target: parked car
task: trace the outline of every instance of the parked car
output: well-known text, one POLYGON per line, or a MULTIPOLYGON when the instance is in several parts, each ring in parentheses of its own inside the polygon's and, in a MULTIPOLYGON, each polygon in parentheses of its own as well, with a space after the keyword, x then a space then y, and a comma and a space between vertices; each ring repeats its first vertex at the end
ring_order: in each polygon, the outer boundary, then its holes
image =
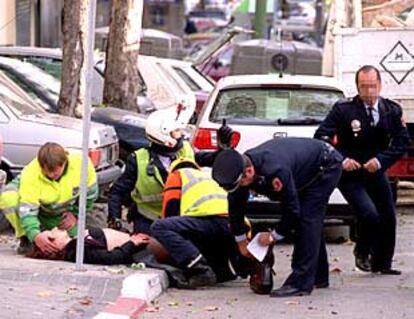
MULTIPOLYGON (((243 152, 265 141, 273 138, 294 137, 312 137, 318 125, 330 110, 335 101, 344 96, 344 92, 340 84, 332 78, 317 76, 284 76, 280 78, 273 75, 242 75, 240 76, 229 76, 220 80, 211 94, 197 122, 197 127, 192 140, 194 147, 200 150, 212 150, 217 148, 217 130, 222 124, 223 119, 226 119, 227 123, 236 133, 233 141, 238 151, 243 152)), ((254 198, 249 204, 249 215, 254 220, 272 218, 281 214, 278 204, 263 198, 254 198)), ((353 225, 353 217, 350 213, 348 205, 338 190, 335 190, 330 199, 327 215, 327 219, 334 220, 342 220, 353 225)))
MULTIPOLYGON (((47 112, 54 113, 58 113, 58 104, 60 88, 60 81, 44 71, 34 64, 16 59, 0 56, 0 70, 4 72, 13 82, 28 94, 29 94, 33 101, 42 106, 47 112)), ((92 121, 108 125, 113 126, 119 138, 120 152, 120 158, 125 159, 128 154, 137 149, 148 144, 148 142, 145 137, 145 115, 135 113, 130 111, 109 107, 93 107, 91 114, 92 121)))
MULTIPOLYGON (((1 168, 7 172, 9 178, 16 176, 36 155, 39 148, 46 142, 56 142, 71 150, 82 150, 82 121, 64 116, 46 113, 38 104, 32 102, 31 98, 2 72, 0 70, 0 131, 4 141, 4 147, 1 168)), ((115 131, 112 127, 92 122, 90 132, 89 155, 97 172, 98 182, 102 191, 121 174, 121 169, 116 163, 118 159, 118 140, 115 131)))
POLYGON ((213 27, 225 26, 225 25, 229 24, 231 18, 231 14, 230 10, 226 7, 212 7, 204 9, 194 9, 187 14, 187 18, 194 23, 196 28, 199 33, 213 27))

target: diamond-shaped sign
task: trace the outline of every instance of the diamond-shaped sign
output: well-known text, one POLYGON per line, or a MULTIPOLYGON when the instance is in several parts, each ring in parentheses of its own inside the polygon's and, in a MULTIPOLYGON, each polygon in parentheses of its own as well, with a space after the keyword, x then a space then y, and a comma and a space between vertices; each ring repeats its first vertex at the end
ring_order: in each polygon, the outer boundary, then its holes
POLYGON ((414 70, 414 57, 403 44, 400 40, 397 43, 385 57, 381 60, 380 64, 392 77, 398 84, 401 84, 410 72, 414 70))

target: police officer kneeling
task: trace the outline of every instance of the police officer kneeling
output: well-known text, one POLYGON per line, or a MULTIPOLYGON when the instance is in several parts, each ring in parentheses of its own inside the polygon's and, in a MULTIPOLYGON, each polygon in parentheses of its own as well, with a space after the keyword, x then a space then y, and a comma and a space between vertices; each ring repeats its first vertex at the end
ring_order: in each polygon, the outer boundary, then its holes
POLYGON ((267 245, 287 235, 291 230, 295 230, 294 252, 291 265, 292 272, 281 287, 272 291, 269 296, 274 297, 301 296, 310 294, 314 287, 324 288, 329 286, 329 273, 327 255, 323 233, 323 225, 326 207, 330 196, 337 184, 341 175, 341 164, 343 157, 329 144, 317 140, 301 138, 281 138, 268 141, 248 151, 242 155, 233 149, 224 150, 217 155, 213 165, 213 177, 222 187, 228 191, 229 213, 232 231, 235 236, 241 253, 245 256, 249 256, 243 219, 246 212, 247 202, 251 191, 257 194, 262 194, 272 199, 276 194, 280 195, 283 214, 278 227, 270 233, 262 233, 260 240, 261 245, 267 245))

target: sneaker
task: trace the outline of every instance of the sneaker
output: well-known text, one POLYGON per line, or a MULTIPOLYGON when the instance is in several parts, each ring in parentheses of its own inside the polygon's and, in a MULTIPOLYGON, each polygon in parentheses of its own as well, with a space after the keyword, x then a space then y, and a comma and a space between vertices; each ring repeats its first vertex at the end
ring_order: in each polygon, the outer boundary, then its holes
POLYGON ((186 271, 187 279, 188 277, 189 288, 195 288, 205 286, 209 286, 213 285, 217 283, 217 279, 215 274, 211 267, 207 263, 204 257, 200 256, 201 258, 194 263, 191 263, 188 267, 186 271))

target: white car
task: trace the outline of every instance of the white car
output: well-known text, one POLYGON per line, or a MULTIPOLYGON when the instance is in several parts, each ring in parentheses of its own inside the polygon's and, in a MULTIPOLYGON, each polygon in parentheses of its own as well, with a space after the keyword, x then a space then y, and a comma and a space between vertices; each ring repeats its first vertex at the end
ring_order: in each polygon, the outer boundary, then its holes
MULTIPOLYGON (((318 125, 325 117, 335 102, 339 99, 344 97, 344 92, 340 84, 332 78, 317 76, 292 76, 286 75, 282 77, 272 74, 267 75, 246 75, 225 77, 219 81, 210 96, 198 120, 192 142, 196 149, 202 150, 217 149, 216 131, 222 125, 223 119, 236 133, 238 139, 237 150, 243 152, 265 141, 273 138, 294 137, 305 137, 312 138, 318 125)), ((350 221, 352 219, 346 202, 338 190, 335 190, 330 199, 327 217, 350 221)), ((250 204, 256 207, 252 215, 268 215, 275 214, 275 205, 264 198, 257 198, 250 204)))

